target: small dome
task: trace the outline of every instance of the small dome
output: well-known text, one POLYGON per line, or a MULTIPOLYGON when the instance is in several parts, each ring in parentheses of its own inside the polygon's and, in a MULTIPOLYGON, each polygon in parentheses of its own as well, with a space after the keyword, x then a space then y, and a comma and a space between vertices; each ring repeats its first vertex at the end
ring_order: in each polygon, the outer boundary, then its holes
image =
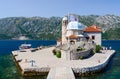
POLYGON ((63 17, 62 21, 63 20, 64 21, 68 20, 67 17, 63 17))
POLYGON ((67 30, 83 30, 84 29, 81 23, 80 23, 76 21, 72 21, 70 22, 69 22, 67 26, 67 30))

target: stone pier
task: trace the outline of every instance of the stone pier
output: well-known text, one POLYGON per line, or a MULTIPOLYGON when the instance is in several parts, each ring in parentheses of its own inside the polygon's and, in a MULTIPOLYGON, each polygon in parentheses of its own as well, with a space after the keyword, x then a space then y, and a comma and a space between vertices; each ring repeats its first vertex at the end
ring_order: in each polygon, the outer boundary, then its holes
POLYGON ((97 53, 95 54, 91 57, 86 59, 80 60, 81 59, 77 60, 66 60, 61 58, 57 58, 54 54, 53 56, 52 50, 55 48, 53 47, 48 47, 50 48, 46 48, 39 50, 37 50, 33 52, 33 51, 30 50, 32 49, 22 51, 20 50, 14 51, 13 50, 12 55, 14 59, 15 63, 17 63, 18 66, 23 76, 27 76, 42 75, 45 73, 48 73, 48 75, 47 79, 75 79, 74 74, 75 73, 80 73, 80 74, 89 72, 93 72, 98 71, 104 68, 105 68, 109 61, 111 57, 115 52, 115 50, 107 50, 101 51, 104 53, 97 53), (34 63, 32 62, 30 61, 34 61, 34 63))
POLYGON ((75 77, 71 68, 67 67, 57 67, 55 68, 51 68, 51 69, 48 75, 47 79, 75 79, 75 77))

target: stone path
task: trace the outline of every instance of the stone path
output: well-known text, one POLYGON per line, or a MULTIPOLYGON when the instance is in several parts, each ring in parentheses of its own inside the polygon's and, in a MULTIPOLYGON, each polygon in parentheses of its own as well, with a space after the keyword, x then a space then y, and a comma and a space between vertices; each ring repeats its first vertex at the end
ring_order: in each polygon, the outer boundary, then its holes
POLYGON ((55 68, 51 68, 51 69, 47 77, 47 79, 75 79, 75 77, 71 68, 65 67, 57 67, 55 68))

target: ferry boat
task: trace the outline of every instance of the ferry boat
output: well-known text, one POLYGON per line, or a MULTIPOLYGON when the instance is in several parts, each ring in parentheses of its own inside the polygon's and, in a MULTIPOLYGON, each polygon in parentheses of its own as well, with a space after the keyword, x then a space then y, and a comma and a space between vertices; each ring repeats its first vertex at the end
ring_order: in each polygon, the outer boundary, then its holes
POLYGON ((19 49, 30 49, 31 48, 31 44, 21 44, 19 47, 19 49))

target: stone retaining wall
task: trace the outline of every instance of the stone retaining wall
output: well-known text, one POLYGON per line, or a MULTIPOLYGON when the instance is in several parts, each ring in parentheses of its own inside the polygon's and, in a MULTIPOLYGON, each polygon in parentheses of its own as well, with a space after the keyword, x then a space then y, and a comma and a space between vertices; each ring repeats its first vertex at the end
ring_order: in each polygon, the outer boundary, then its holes
POLYGON ((85 58, 89 56, 91 51, 91 49, 87 49, 89 50, 82 51, 76 52, 78 51, 72 51, 70 52, 71 56, 70 54, 71 58, 69 59, 74 60, 79 60, 81 58, 79 57, 85 58))
POLYGON ((50 70, 50 68, 48 67, 44 67, 40 68, 27 68, 23 70, 25 71, 22 71, 23 76, 32 76, 43 75, 47 75, 50 70))
MULTIPOLYGON (((12 57, 16 65, 20 71, 21 73, 22 71, 22 70, 20 66, 18 61, 17 61, 15 57, 18 55, 12 53, 12 57)), ((22 72, 21 75, 23 75, 22 72)))
POLYGON ((90 54, 91 49, 89 49, 87 50, 78 52, 76 51, 71 51, 69 50, 65 51, 61 50, 61 58, 67 60, 79 60, 81 58, 79 57, 85 58, 89 56, 90 54))

